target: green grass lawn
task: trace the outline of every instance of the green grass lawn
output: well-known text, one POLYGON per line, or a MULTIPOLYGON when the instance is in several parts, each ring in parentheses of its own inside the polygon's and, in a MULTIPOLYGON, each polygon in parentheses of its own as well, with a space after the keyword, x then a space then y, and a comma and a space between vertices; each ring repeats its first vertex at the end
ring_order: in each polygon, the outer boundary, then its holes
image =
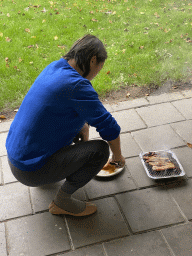
POLYGON ((153 85, 159 85, 167 79, 178 80, 185 79, 191 71, 192 65, 192 0, 136 0, 77 0, 73 1, 17 0, 0 0, 0 110, 13 108, 19 105, 39 73, 51 62, 58 59, 67 52, 77 39, 88 33, 98 36, 105 44, 108 54, 108 58, 102 71, 92 82, 95 89, 100 96, 113 89, 117 89, 121 86, 130 85, 146 86, 153 85))

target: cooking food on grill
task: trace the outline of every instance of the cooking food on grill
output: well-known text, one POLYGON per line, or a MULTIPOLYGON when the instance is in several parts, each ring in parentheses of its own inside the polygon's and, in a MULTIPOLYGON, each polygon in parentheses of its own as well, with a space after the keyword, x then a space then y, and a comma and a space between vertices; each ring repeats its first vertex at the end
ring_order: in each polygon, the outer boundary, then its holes
POLYGON ((171 162, 169 158, 165 156, 160 156, 162 155, 153 152, 152 154, 150 151, 150 153, 144 156, 143 157, 143 158, 147 164, 148 163, 151 167, 152 165, 152 171, 162 171, 170 169, 174 169, 176 168, 175 164, 171 162))

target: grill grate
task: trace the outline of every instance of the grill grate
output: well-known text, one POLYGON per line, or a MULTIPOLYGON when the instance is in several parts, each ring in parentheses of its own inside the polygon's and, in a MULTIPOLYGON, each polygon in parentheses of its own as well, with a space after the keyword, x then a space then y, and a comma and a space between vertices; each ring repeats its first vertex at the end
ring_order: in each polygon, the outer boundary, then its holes
POLYGON ((176 177, 180 177, 185 175, 185 173, 179 161, 174 153, 169 150, 170 151, 158 151, 141 153, 140 156, 142 163, 147 174, 150 178, 154 179, 171 178, 176 177), (145 156, 149 156, 153 154, 155 154, 154 153, 162 157, 166 157, 177 167, 174 169, 167 169, 163 171, 154 171, 152 170, 152 166, 148 164, 144 158, 145 156))

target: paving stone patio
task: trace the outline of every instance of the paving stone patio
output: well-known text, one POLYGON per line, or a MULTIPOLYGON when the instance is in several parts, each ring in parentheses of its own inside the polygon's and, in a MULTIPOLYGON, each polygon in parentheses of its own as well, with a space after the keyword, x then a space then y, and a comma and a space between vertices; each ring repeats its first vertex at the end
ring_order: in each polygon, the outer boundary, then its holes
MULTIPOLYGON (((98 207, 97 212, 91 216, 78 218, 67 216, 56 216, 48 213, 48 207, 61 185, 63 181, 36 188, 23 186, 13 177, 8 164, 5 143, 11 121, 0 123, 0 256, 110 256, 127 256, 131 255, 146 256, 192 256, 192 148, 187 147, 187 142, 192 143, 192 89, 184 92, 164 94, 112 104, 105 104, 106 109, 114 116, 121 127, 121 142, 122 152, 126 160, 126 165, 123 171, 116 176, 109 178, 96 178, 89 182, 86 186, 75 193, 74 197, 87 201, 93 201, 98 207), (161 180, 153 180, 148 177, 138 155, 142 152, 169 149, 175 153, 184 169, 186 175, 180 178, 161 180)), ((94 127, 90 127, 90 139, 101 138, 94 127)))

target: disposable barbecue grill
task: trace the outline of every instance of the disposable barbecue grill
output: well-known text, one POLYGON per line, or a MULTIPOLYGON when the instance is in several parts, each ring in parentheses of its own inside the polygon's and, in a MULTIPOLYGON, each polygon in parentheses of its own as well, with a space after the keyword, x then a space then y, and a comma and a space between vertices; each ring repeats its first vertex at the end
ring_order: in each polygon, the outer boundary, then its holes
POLYGON ((153 179, 171 178, 184 176, 185 174, 184 170, 176 156, 173 152, 169 150, 167 151, 159 150, 161 151, 157 151, 141 153, 140 154, 141 161, 148 176, 153 179))

